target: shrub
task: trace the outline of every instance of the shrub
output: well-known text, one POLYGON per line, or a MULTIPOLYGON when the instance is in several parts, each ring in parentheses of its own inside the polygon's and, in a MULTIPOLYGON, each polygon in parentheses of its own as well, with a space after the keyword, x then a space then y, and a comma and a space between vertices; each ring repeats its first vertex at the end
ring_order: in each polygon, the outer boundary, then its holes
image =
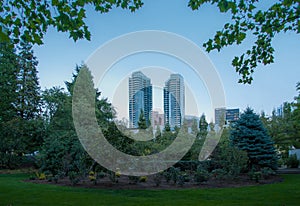
POLYGON ((139 177, 135 176, 128 176, 129 180, 129 184, 137 184, 139 180, 139 177))
POLYGON ((262 177, 265 179, 267 179, 271 176, 276 174, 277 173, 273 170, 269 168, 266 167, 261 169, 262 177))
POLYGON ((167 169, 165 172, 164 170, 163 176, 164 176, 167 183, 169 183, 169 182, 171 179, 171 174, 167 169))
POLYGON ((298 168, 299 166, 299 160, 297 158, 296 154, 292 154, 294 155, 290 155, 286 162, 287 166, 287 167, 292 168, 298 168))
POLYGON ((228 176, 227 170, 226 172, 224 169, 216 169, 212 171, 212 174, 216 179, 221 180, 226 179, 228 176))
POLYGON ((46 178, 46 177, 45 173, 38 173, 37 171, 36 175, 39 180, 45 180, 46 178))
POLYGON ((154 181, 157 187, 161 184, 162 176, 162 174, 160 173, 158 173, 154 175, 154 181))
POLYGON ((115 175, 118 179, 121 175, 121 172, 119 168, 117 168, 115 174, 115 175))
POLYGON ((90 181, 95 181, 96 179, 96 173, 92 171, 91 172, 90 170, 89 175, 88 177, 90 181))
POLYGON ((251 169, 249 173, 248 174, 248 175, 251 180, 256 180, 254 181, 258 183, 260 179, 261 181, 262 177, 262 172, 260 171, 256 171, 255 169, 251 169))
POLYGON ((171 176, 171 180, 172 180, 175 185, 178 179, 178 177, 180 173, 180 169, 179 168, 171 167, 169 170, 171 176))
POLYGON ((97 173, 97 179, 103 179, 106 175, 106 173, 102 171, 101 171, 97 173))
POLYGON ((89 174, 88 179, 89 177, 89 180, 93 182, 94 185, 98 184, 97 183, 97 173, 96 173, 92 171, 90 171, 89 174))
POLYGON ((146 182, 148 178, 147 176, 141 176, 139 179, 140 182, 146 182))
POLYGON ((182 177, 183 175, 184 181, 185 182, 189 182, 191 179, 190 174, 188 174, 185 172, 181 173, 182 177))
POLYGON ((115 172, 111 172, 110 170, 109 175, 109 180, 110 178, 111 182, 116 183, 118 183, 118 177, 117 177, 115 172))
POLYGON ((181 172, 181 174, 180 172, 178 176, 177 177, 178 181, 178 185, 183 186, 185 183, 185 178, 186 174, 181 172))
POLYGON ((198 168, 194 176, 194 178, 195 182, 199 184, 200 183, 207 181, 209 179, 210 175, 208 171, 200 168, 198 168))
POLYGON ((79 183, 80 181, 80 177, 78 173, 74 171, 70 171, 68 174, 69 179, 73 185, 75 185, 79 183))

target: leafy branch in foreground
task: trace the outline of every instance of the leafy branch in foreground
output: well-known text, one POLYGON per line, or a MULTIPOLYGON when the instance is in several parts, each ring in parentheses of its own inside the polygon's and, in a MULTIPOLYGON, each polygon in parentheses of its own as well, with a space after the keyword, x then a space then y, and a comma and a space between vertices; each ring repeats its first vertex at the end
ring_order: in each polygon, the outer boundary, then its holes
MULTIPOLYGON (((276 34, 289 31, 294 32, 298 34, 300 30, 300 4, 299 0, 277 0, 272 3, 263 2, 270 5, 269 9, 261 10, 260 7, 262 0, 237 0, 233 1, 219 0, 189 0, 188 6, 193 10, 199 9, 205 2, 217 6, 221 13, 230 13, 232 21, 225 24, 222 30, 216 32, 215 36, 202 45, 209 51, 215 50, 219 51, 223 48, 235 44, 239 45, 246 39, 247 35, 252 35, 255 39, 253 45, 242 54, 235 57, 232 61, 232 65, 240 76, 239 83, 250 84, 253 79, 252 75, 259 64, 266 65, 274 62, 274 49, 272 45, 272 41, 276 34)), ((8 0, 4 1, 0 1, 0 41, 12 42, 15 46, 22 41, 31 44, 43 44, 43 37, 47 30, 51 26, 62 32, 67 32, 73 40, 84 39, 90 40, 91 34, 85 21, 87 12, 85 7, 90 6, 96 11, 102 13, 106 13, 115 8, 127 9, 134 12, 143 6, 142 0, 67 0, 60 1, 56 0, 34 1, 24 0, 8 0)))
POLYGON ((133 12, 144 4, 139 0, 103 0, 99 1, 89 0, 62 0, 64 1, 57 0, 47 1, 49 0, 41 1, 17 0, 8 0, 6 1, 0 1, 0 38, 1 42, 11 40, 14 44, 18 44, 22 40, 25 42, 35 44, 43 44, 43 37, 50 25, 62 32, 68 32, 73 40, 84 39, 90 40, 91 35, 85 22, 86 14, 86 6, 92 6, 97 12, 106 13, 115 7, 120 7, 123 9, 128 9, 133 12))
POLYGON ((221 13, 230 13, 232 21, 231 23, 226 23, 221 31, 217 31, 213 39, 209 39, 206 43, 202 44, 208 52, 215 50, 219 51, 224 47, 235 44, 239 45, 246 39, 247 35, 252 34, 256 40, 251 48, 249 49, 239 57, 236 56, 232 61, 232 65, 240 76, 239 83, 251 83, 253 79, 252 75, 256 67, 260 64, 266 65, 274 62, 274 49, 272 45, 272 41, 276 34, 289 31, 299 33, 300 29, 300 4, 299 0, 280 0, 272 4, 267 10, 259 10, 257 4, 263 1, 256 0, 241 0, 237 1, 215 0, 190 0, 188 6, 194 10, 198 9, 205 3, 216 4, 221 13))

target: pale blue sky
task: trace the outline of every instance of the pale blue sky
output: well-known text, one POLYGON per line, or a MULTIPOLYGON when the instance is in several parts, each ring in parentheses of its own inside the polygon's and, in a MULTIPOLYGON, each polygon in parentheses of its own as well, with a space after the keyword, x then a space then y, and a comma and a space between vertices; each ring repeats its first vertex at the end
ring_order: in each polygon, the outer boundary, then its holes
MULTIPOLYGON (((229 15, 225 14, 220 14, 215 6, 206 5, 197 11, 193 11, 187 7, 187 1, 180 0, 145 0, 142 8, 135 13, 131 13, 126 10, 116 9, 106 14, 100 14, 88 9, 87 20, 92 36, 92 41, 80 40, 75 43, 68 38, 68 34, 60 33, 51 28, 46 35, 44 41, 44 45, 34 47, 35 53, 39 61, 39 66, 38 66, 40 81, 42 88, 49 88, 53 86, 64 86, 64 81, 70 80, 76 64, 80 64, 86 60, 97 48, 106 42, 121 35, 131 32, 143 30, 161 30, 178 34, 192 41, 201 47, 204 42, 214 35, 215 31, 219 30, 229 20, 229 15)), ((295 87, 297 82, 300 81, 299 63, 300 55, 300 45, 299 36, 293 33, 279 34, 274 40, 273 45, 275 49, 275 63, 265 67, 260 66, 256 70, 253 83, 249 85, 238 84, 237 82, 239 77, 231 66, 231 61, 234 55, 239 55, 246 50, 252 41, 251 38, 241 45, 229 47, 224 49, 220 52, 212 52, 207 54, 215 66, 222 80, 226 96, 226 104, 228 108, 239 108, 243 110, 248 106, 252 107, 258 112, 265 110, 269 115, 273 108, 277 107, 285 101, 292 101, 296 94, 295 87)), ((206 112, 209 122, 213 117, 213 111, 199 111, 200 113, 206 112)), ((132 65, 132 69, 136 69, 139 65, 132 65)), ((207 97, 203 97, 203 102, 207 101, 207 97)), ((203 87, 203 83, 199 82, 200 87, 203 87)), ((163 67, 167 65, 160 65, 163 67)))

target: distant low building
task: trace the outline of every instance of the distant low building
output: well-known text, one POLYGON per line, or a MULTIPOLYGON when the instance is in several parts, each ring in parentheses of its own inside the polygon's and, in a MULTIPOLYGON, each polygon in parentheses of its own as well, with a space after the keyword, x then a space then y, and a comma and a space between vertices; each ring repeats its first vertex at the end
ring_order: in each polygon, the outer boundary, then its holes
POLYGON ((231 122, 237 121, 239 118, 239 109, 226 109, 226 117, 225 121, 230 123, 231 122))
POLYGON ((157 111, 152 111, 152 122, 151 122, 154 129, 156 126, 164 126, 164 114, 162 114, 157 111))
POLYGON ((298 160, 300 160, 300 149, 292 149, 294 150, 289 150, 289 156, 297 154, 296 155, 298 160))
POLYGON ((215 124, 219 126, 231 123, 237 121, 239 119, 240 113, 238 108, 236 109, 227 109, 224 107, 222 108, 216 108, 215 111, 215 124))
POLYGON ((223 125, 225 124, 226 112, 226 108, 224 107, 220 108, 216 108, 215 111, 215 124, 218 125, 223 125))

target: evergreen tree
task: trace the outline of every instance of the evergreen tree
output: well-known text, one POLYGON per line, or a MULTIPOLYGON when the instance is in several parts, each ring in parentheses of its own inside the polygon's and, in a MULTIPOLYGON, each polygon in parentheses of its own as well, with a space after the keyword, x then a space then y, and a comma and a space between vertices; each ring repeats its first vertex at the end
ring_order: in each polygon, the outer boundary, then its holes
POLYGON ((58 88, 51 89, 45 92, 43 97, 47 104, 51 108, 45 109, 46 115, 51 115, 46 119, 50 120, 47 126, 47 134, 41 151, 40 160, 40 169, 51 174, 55 177, 63 175, 71 176, 70 175, 79 177, 86 174, 89 167, 93 162, 83 148, 77 136, 73 122, 72 109, 72 100, 73 88, 79 71, 82 69, 83 74, 88 86, 82 89, 86 90, 91 89, 90 86, 93 85, 91 76, 86 67, 82 66, 83 67, 76 67, 75 73, 71 82, 66 83, 69 92, 65 92, 58 88))
POLYGON ((295 102, 293 104, 294 110, 291 117, 293 122, 293 126, 294 130, 293 135, 293 146, 296 148, 300 148, 300 82, 298 82, 296 88, 296 89, 298 92, 298 96, 295 97, 295 102))
POLYGON ((37 75, 37 71, 36 67, 38 63, 34 55, 32 50, 32 46, 27 44, 22 44, 22 46, 20 49, 19 60, 19 64, 20 68, 18 76, 18 83, 17 94, 18 92, 17 105, 18 115, 23 119, 28 120, 33 119, 38 116, 40 109, 40 89, 37 75))
POLYGON ((160 138, 162 134, 161 135, 161 130, 159 125, 157 125, 156 128, 155 134, 155 138, 160 138))
POLYGON ((37 73, 38 73, 36 68, 38 64, 37 60, 33 53, 32 46, 25 43, 21 43, 21 47, 19 49, 18 59, 19 61, 19 72, 17 78, 17 88, 16 93, 18 94, 17 99, 16 105, 17 113, 20 119, 19 129, 23 144, 24 147, 23 150, 24 153, 31 153, 39 149, 42 143, 42 137, 44 133, 43 122, 41 116, 41 103, 40 88, 37 73))
MULTIPOLYGON (((114 146, 118 149, 126 152, 127 141, 123 138, 122 134, 118 129, 112 120, 114 116, 114 111, 110 103, 108 103, 106 99, 100 99, 100 93, 94 86, 91 73, 85 65, 77 66, 71 82, 65 82, 69 92, 63 92, 60 88, 55 88, 45 91, 43 98, 49 108, 44 109, 48 120, 47 133, 40 157, 41 167, 41 171, 47 171, 54 176, 60 175, 75 176, 78 178, 85 175, 89 169, 95 167, 96 163, 88 155, 83 148, 79 140, 74 126, 72 112, 72 107, 73 89, 79 73, 80 71, 80 81, 82 84, 77 88, 82 95, 78 97, 84 99, 89 98, 91 93, 95 91, 95 114, 100 127, 106 139, 114 146)), ((88 101, 77 102, 77 103, 88 104, 88 101)), ((87 114, 83 112, 82 114, 83 118, 87 114)))
POLYGON ((199 121, 199 131, 197 135, 198 138, 202 139, 206 137, 208 132, 208 124, 206 120, 205 114, 202 114, 199 121))
POLYGON ((147 127, 147 125, 143 110, 141 108, 138 124, 138 128, 141 129, 146 129, 147 127))
POLYGON ((266 167, 273 169, 277 169, 277 157, 275 149, 273 145, 273 142, 267 132, 257 114, 255 114, 251 108, 247 108, 240 118, 236 123, 237 124, 232 125, 232 129, 230 137, 231 143, 235 146, 244 151, 246 151, 249 159, 249 168, 253 168, 257 170, 261 168, 266 167))
POLYGON ((21 158, 15 154, 21 153, 22 144, 19 133, 19 126, 20 120, 17 116, 17 111, 15 107, 18 93, 16 93, 17 87, 17 76, 19 72, 18 57, 13 47, 7 43, 0 43, 0 90, 1 94, 0 109, 0 168, 8 168, 12 169, 19 165, 21 158))
POLYGON ((170 132, 171 130, 170 126, 167 122, 164 127, 164 132, 170 132))
POLYGON ((12 119, 12 118, 16 117, 16 110, 15 106, 17 97, 16 89, 17 91, 17 76, 19 72, 18 62, 18 58, 14 50, 9 44, 5 43, 0 43, 0 89, 1 93, 0 110, 0 121, 5 122, 12 119))
POLYGON ((192 119, 192 121, 191 130, 193 134, 197 135, 199 131, 198 128, 198 124, 197 119, 193 118, 195 119, 192 119))

